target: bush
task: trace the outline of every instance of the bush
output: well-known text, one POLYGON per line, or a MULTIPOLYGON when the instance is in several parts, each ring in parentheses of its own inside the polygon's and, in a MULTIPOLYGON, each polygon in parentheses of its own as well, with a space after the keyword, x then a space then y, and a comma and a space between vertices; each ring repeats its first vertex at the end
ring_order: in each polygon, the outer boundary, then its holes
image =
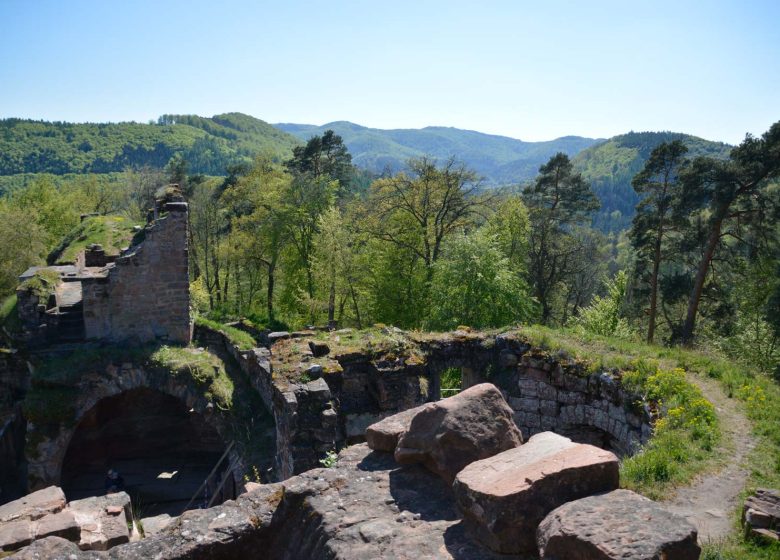
POLYGON ((628 278, 625 271, 619 271, 613 280, 606 285, 608 295, 603 298, 596 296, 590 306, 581 310, 580 316, 574 322, 586 331, 603 336, 614 336, 622 338, 632 338, 633 333, 626 319, 621 316, 625 298, 628 278))

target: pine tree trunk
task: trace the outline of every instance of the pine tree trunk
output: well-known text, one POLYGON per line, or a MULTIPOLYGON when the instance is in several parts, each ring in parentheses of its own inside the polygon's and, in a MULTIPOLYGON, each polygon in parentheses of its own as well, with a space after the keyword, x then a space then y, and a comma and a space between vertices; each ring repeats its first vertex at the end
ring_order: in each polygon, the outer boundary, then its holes
POLYGON ((690 345, 692 341, 694 332, 698 308, 711 261, 713 257, 720 238, 722 224, 728 210, 728 205, 722 205, 715 213, 705 249, 699 264, 692 291, 689 300, 685 322, 681 334, 681 340, 684 345, 690 345))
POLYGON ((647 343, 653 343, 656 325, 657 307, 658 280, 661 257, 662 231, 659 227, 659 231, 656 239, 654 251, 653 268, 651 279, 651 289, 650 300, 649 321, 647 339, 647 343))
POLYGON ((276 264, 273 260, 268 266, 267 291, 267 310, 269 323, 274 322, 274 307, 273 303, 275 282, 275 268, 276 264))

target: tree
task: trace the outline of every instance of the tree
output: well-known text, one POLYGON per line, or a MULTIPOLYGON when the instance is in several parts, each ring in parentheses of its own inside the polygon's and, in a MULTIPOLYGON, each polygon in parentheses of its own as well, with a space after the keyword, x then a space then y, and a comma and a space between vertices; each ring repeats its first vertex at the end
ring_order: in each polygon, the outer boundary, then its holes
POLYGON ((350 301, 356 324, 360 327, 362 322, 358 294, 359 289, 357 285, 360 275, 355 263, 359 253, 355 233, 348 228, 338 207, 332 205, 319 218, 318 228, 319 232, 314 245, 314 259, 317 275, 326 294, 327 321, 330 328, 334 328, 343 317, 345 304, 350 301), (336 314, 338 309, 338 319, 336 314))
POLYGON ((648 314, 647 342, 652 343, 655 335, 658 300, 659 271, 664 256, 663 252, 664 238, 671 226, 670 222, 675 198, 679 187, 678 178, 687 149, 679 139, 672 142, 664 142, 654 149, 644 167, 632 180, 632 186, 639 195, 644 197, 637 206, 631 229, 631 241, 639 257, 651 260, 651 272, 649 281, 650 295, 650 304, 648 314))
POLYGON ((485 207, 488 197, 478 195, 480 184, 474 172, 450 159, 439 168, 430 158, 410 159, 408 173, 404 172, 373 182, 366 210, 372 214, 366 222, 369 231, 376 238, 413 252, 424 262, 428 281, 432 276, 434 263, 440 258, 444 240, 455 232, 474 225, 475 219, 485 207))
POLYGON ((509 262, 512 271, 519 275, 525 275, 527 268, 528 236, 529 238, 530 220, 528 211, 520 196, 512 195, 500 202, 495 212, 489 217, 485 227, 487 232, 494 237, 498 246, 509 262))
POLYGON ((780 122, 776 122, 760 139, 748 135, 740 145, 733 149, 727 162, 706 157, 696 158, 682 176, 684 201, 679 206, 679 212, 685 214, 698 209, 706 209, 706 238, 688 301, 686 316, 681 335, 682 342, 689 345, 692 341, 698 312, 704 287, 716 250, 725 236, 739 237, 738 232, 729 226, 737 226, 763 210, 771 202, 767 199, 769 183, 780 174, 780 122))
POLYGON ((453 237, 447 244, 444 257, 436 262, 431 284, 431 303, 425 327, 447 330, 460 325, 468 325, 476 328, 495 327, 529 320, 535 313, 535 304, 524 281, 511 270, 509 259, 503 255, 497 239, 484 230, 479 230, 471 234, 453 237))
POLYGON ((353 173, 353 169, 351 161, 351 156, 343 142, 342 138, 331 130, 327 130, 322 136, 314 136, 303 146, 293 148, 293 158, 286 163, 287 168, 294 174, 307 176, 315 180, 324 179, 339 181, 339 188, 343 190, 349 188, 353 173))
POLYGON ((581 247, 577 240, 568 233, 572 227, 585 221, 591 212, 599 207, 598 200, 580 174, 574 172, 572 164, 566 154, 558 153, 540 168, 540 173, 533 185, 524 190, 524 197, 531 215, 529 273, 535 296, 542 306, 542 322, 549 322, 552 316, 552 297, 554 291, 572 272, 581 247))
POLYGON ((291 224, 293 210, 290 204, 290 194, 293 178, 266 156, 259 156, 252 167, 244 176, 228 177, 229 183, 222 198, 231 209, 234 228, 246 234, 251 243, 243 246, 246 257, 262 265, 266 271, 266 310, 269 322, 275 322, 275 291, 278 268, 283 252, 291 240, 291 224))
POLYGON ((631 332, 628 323, 623 315, 623 307, 625 302, 628 277, 625 271, 619 271, 612 281, 607 283, 607 296, 603 297, 596 296, 591 304, 583 310, 577 320, 577 324, 592 333, 604 336, 614 336, 626 338, 630 336, 631 332))
POLYGON ((18 284, 18 276, 30 266, 41 264, 47 249, 47 234, 36 218, 35 212, 8 204, 6 200, 0 199, 0 296, 4 296, 14 290, 18 284))

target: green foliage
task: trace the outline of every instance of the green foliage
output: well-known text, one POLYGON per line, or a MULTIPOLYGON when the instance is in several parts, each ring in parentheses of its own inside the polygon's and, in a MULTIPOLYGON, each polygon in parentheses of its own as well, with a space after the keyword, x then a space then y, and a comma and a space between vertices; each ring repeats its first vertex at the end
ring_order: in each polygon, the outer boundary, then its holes
POLYGON ((202 316, 195 318, 195 324, 204 326, 223 333, 227 337, 230 342, 242 350, 249 350, 257 347, 257 343, 251 335, 244 331, 234 327, 220 323, 202 316))
POLYGON ((632 337, 633 333, 627 321, 622 314, 625 301, 628 276, 625 271, 619 271, 614 278, 606 283, 607 295, 604 297, 596 296, 588 307, 581 310, 580 315, 576 318, 575 323, 587 331, 599 335, 626 338, 632 337))
POLYGON ((533 178, 539 166, 557 152, 563 152, 571 156, 598 141, 593 139, 571 136, 543 142, 526 142, 516 139, 447 127, 427 127, 423 129, 387 130, 369 128, 345 121, 340 121, 318 126, 294 124, 276 124, 278 128, 295 136, 303 141, 331 130, 342 137, 353 157, 353 163, 376 174, 399 171, 405 168, 408 160, 427 156, 443 162, 454 155, 486 180, 488 185, 510 185, 533 178))
POLYGON ((456 394, 462 390, 462 372, 460 368, 451 367, 444 370, 440 376, 440 390, 442 397, 447 397, 456 394))
POLYGON ((219 358, 207 351, 187 347, 169 346, 161 346, 149 355, 150 364, 168 370, 174 375, 188 376, 197 386, 204 390, 204 395, 222 409, 230 409, 233 404, 234 383, 232 379, 228 376, 223 363, 219 358))
POLYGON ((323 467, 328 468, 332 468, 336 463, 338 459, 338 455, 334 450, 330 450, 326 452, 325 457, 319 460, 319 462, 323 467))
POLYGON ((44 301, 55 292, 56 288, 61 282, 59 274, 54 271, 46 269, 35 271, 35 274, 20 284, 19 289, 29 292, 37 296, 40 300, 44 301))
POLYGON ((685 134, 668 132, 632 132, 624 135, 617 136, 579 152, 574 159, 574 166, 592 186, 594 192, 601 202, 601 209, 593 216, 593 227, 606 232, 617 232, 628 228, 634 215, 634 208, 639 201, 639 196, 631 187, 632 178, 641 170, 654 148, 664 142, 682 141, 692 156, 705 155, 722 158, 727 157, 731 147, 723 143, 713 142, 685 134))
POLYGON ((678 368, 667 370, 657 370, 651 374, 646 367, 624 374, 624 384, 648 400, 658 402, 662 409, 662 417, 656 421, 653 438, 641 452, 623 461, 620 480, 624 486, 641 492, 652 497, 661 497, 664 483, 676 483, 690 478, 698 465, 706 460, 721 438, 714 406, 705 399, 699 389, 686 380, 685 370, 678 368))
POLYGON ((444 257, 438 260, 434 267, 430 290, 430 308, 426 322, 426 328, 448 330, 460 325, 467 325, 476 328, 493 327, 527 321, 535 315, 535 303, 529 293, 529 289, 522 279, 510 269, 509 260, 501 254, 496 238, 484 232, 477 232, 451 240, 445 250, 444 257))
POLYGON ((102 173, 123 171, 127 167, 149 166, 159 168, 165 167, 174 155, 178 154, 184 157, 193 172, 214 175, 222 174, 229 165, 243 161, 249 162, 258 153, 269 152, 278 158, 287 157, 298 142, 291 136, 258 119, 237 112, 206 118, 188 115, 163 115, 156 124, 122 123, 79 124, 11 119, 0 120, 0 175, 10 175, 22 173, 102 173))
POLYGON ((107 256, 118 256, 121 249, 130 245, 134 235, 134 226, 139 225, 122 216, 93 216, 84 219, 77 227, 68 234, 50 256, 49 261, 53 264, 60 264, 75 263, 77 255, 93 244, 101 244, 107 256))
POLYGON ((0 329, 3 329, 9 333, 17 333, 21 331, 21 321, 18 315, 17 297, 16 294, 12 294, 4 299, 0 305, 0 329))

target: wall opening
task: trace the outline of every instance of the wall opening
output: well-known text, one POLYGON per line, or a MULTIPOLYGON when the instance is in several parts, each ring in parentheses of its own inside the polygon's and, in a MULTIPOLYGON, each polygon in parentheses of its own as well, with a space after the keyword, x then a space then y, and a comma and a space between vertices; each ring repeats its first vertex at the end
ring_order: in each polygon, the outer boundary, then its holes
POLYGON ((463 373, 461 368, 455 367, 448 367, 441 372, 439 380, 440 380, 440 390, 441 398, 446 398, 458 394, 463 388, 463 373))
MULTIPOLYGON (((225 445, 215 428, 201 415, 191 410, 178 398, 146 388, 139 388, 103 399, 82 418, 70 442, 62 467, 62 486, 69 500, 105 494, 107 470, 114 469, 122 476, 124 485, 141 517, 166 513, 177 515, 183 511, 223 454, 225 445)), ((210 483, 208 488, 202 491, 190 508, 201 507, 215 494, 217 483, 210 483)), ((235 495, 233 477, 228 475, 225 486, 214 501, 215 505, 235 495)), ((223 477, 217 475, 216 480, 221 481, 223 477)))

